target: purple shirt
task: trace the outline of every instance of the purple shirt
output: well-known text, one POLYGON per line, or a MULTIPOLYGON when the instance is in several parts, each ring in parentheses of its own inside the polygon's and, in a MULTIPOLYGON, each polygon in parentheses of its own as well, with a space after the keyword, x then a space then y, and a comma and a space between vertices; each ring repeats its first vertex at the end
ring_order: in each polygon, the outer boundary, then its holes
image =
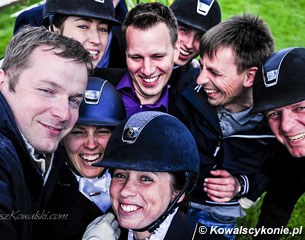
POLYGON ((155 111, 168 112, 168 105, 169 91, 167 87, 164 89, 158 101, 154 104, 149 104, 141 105, 140 101, 135 92, 135 89, 132 83, 131 77, 130 76, 128 72, 127 72, 120 81, 116 87, 117 91, 118 90, 122 97, 125 106, 127 118, 133 114, 138 112, 149 111, 155 111))

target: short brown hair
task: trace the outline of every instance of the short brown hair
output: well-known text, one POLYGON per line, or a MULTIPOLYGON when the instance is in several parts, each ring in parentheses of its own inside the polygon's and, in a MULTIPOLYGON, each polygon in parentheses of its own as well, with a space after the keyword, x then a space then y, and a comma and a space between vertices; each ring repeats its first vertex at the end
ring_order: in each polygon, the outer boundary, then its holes
POLYGON ((146 30, 160 23, 165 23, 169 30, 171 38, 172 45, 174 46, 177 41, 178 37, 178 24, 176 19, 172 11, 166 6, 160 3, 156 2, 146 3, 139 4, 129 11, 122 25, 123 36, 125 39, 125 47, 126 45, 126 31, 129 26, 134 26, 134 27, 142 30, 146 30))
POLYGON ((9 78, 9 87, 11 91, 13 91, 18 81, 19 76, 23 70, 29 68, 30 64, 31 64, 30 57, 33 51, 37 48, 41 46, 47 46, 51 47, 47 50, 60 50, 54 53, 59 57, 71 59, 76 62, 83 63, 87 65, 88 73, 92 70, 93 67, 90 53, 77 41, 49 31, 43 27, 32 27, 28 26, 19 31, 11 40, 6 50, 4 60, 1 68, 5 71, 9 78))
POLYGON ((265 61, 274 51, 274 41, 270 30, 266 22, 256 16, 249 14, 245 14, 243 15, 236 15, 227 20, 220 23, 209 30, 202 36, 200 47, 200 54, 201 58, 206 53, 211 59, 220 47, 231 47, 235 53, 235 63, 237 66, 238 73, 244 72, 243 71, 252 67, 258 67, 265 62, 265 61))

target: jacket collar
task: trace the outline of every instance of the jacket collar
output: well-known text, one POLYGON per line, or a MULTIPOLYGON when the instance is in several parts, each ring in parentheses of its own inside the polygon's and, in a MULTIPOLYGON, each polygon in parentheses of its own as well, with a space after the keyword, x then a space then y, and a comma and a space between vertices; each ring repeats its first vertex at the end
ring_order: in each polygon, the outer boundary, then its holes
POLYGON ((207 101, 207 97, 204 92, 200 87, 199 90, 195 90, 195 88, 198 89, 196 85, 197 84, 189 84, 182 93, 182 96, 197 110, 208 125, 219 133, 221 132, 221 130, 218 121, 217 112, 215 107, 210 105, 207 101))

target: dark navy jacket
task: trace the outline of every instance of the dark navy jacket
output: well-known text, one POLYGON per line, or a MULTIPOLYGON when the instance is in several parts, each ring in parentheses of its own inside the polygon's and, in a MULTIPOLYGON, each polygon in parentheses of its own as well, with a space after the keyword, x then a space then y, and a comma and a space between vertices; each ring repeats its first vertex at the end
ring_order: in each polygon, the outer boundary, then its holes
MULTIPOLYGON (((196 79, 199 73, 199 69, 192 69, 179 82, 175 87, 172 106, 170 113, 178 117, 181 121, 185 123, 192 133, 197 143, 200 157, 200 176, 195 190, 192 194, 192 201, 201 204, 217 204, 209 200, 207 196, 203 191, 203 182, 205 178, 210 176, 209 173, 212 168, 225 169, 234 176, 246 175, 249 179, 248 192, 244 195, 254 202, 265 190, 268 180, 262 170, 262 164, 270 158, 275 147, 276 141, 269 128, 265 120, 254 129, 246 132, 240 132, 228 137, 223 137, 215 107, 211 106, 207 101, 206 93, 201 90, 198 94, 194 89, 196 86, 196 79)), ((223 203, 219 205, 238 205, 237 199, 233 199, 231 202, 223 203)))
MULTIPOLYGON (((257 227, 274 228, 279 228, 285 227, 288 223, 295 206, 300 197, 305 193, 305 176, 304 172, 305 166, 305 157, 299 158, 293 157, 284 146, 276 151, 276 156, 272 162, 268 162, 267 167, 270 180, 264 200, 262 205, 257 227)), ((280 238, 280 234, 276 234, 263 234, 259 235, 254 239, 264 239, 272 240, 280 238)), ((302 219, 303 223, 305 219, 302 219)))
POLYGON ((15 21, 14 30, 14 34, 16 34, 20 29, 26 25, 35 26, 43 26, 43 13, 44 5, 46 4, 42 4, 25 11, 24 11, 17 16, 15 21))
POLYGON ((57 219, 46 221, 41 221, 39 227, 39 231, 35 231, 34 236, 36 240, 41 239, 41 232, 47 232, 49 233, 43 236, 43 240, 81 240, 84 233, 87 227, 95 218, 104 214, 95 204, 84 196, 79 190, 79 184, 68 165, 64 164, 62 168, 52 195, 45 209, 46 212, 51 212, 55 214, 60 214, 57 216, 62 216, 62 219, 57 219))
POLYGON ((54 159, 51 171, 45 185, 43 185, 43 179, 40 174, 28 152, 24 141, 18 130, 11 111, 6 101, 0 92, 0 218, 0 227, 1 239, 12 240, 32 240, 31 236, 33 224, 37 219, 39 212, 45 205, 52 191, 55 184, 55 180, 62 162, 62 159, 54 159))
MULTIPOLYGON (((182 211, 178 210, 178 211, 175 215, 168 229, 164 239, 159 239, 162 240, 226 240, 226 239, 223 235, 217 234, 211 234, 208 232, 204 232, 205 227, 199 223, 198 224, 193 216, 189 214, 184 214, 182 211)), ((124 229, 121 228, 121 234, 119 240, 127 240, 128 238, 128 230, 124 229)))

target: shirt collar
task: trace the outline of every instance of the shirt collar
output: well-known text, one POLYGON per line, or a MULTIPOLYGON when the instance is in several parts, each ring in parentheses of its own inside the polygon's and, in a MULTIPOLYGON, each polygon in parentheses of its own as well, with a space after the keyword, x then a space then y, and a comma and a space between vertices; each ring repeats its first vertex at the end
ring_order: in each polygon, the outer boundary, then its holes
POLYGON ((54 153, 51 154, 50 159, 50 163, 48 167, 46 162, 46 158, 49 157, 44 154, 41 154, 37 153, 33 146, 31 145, 22 133, 21 134, 21 135, 25 143, 27 149, 31 157, 34 162, 35 166, 37 167, 41 174, 44 178, 44 183, 45 183, 49 175, 53 161, 54 155, 54 153))
MULTIPOLYGON (((120 91, 127 91, 131 92, 134 97, 140 102, 140 101, 137 96, 135 90, 130 74, 128 72, 124 74, 124 75, 116 87, 117 90, 120 91)), ((150 108, 154 108, 163 107, 168 111, 168 102, 169 92, 168 85, 163 91, 160 97, 156 103, 152 104, 145 104, 146 106, 150 108)))
MULTIPOLYGON (((153 233, 150 237, 149 237, 144 240, 157 240, 164 239, 166 235, 172 221, 174 217, 178 210, 178 208, 176 208, 174 212, 167 217, 153 233)), ((131 230, 129 230, 128 235, 128 240, 134 240, 133 235, 133 231, 131 230)))
POLYGON ((250 113, 250 112, 252 108, 249 108, 243 111, 234 113, 228 111, 221 106, 217 107, 217 112, 221 114, 225 114, 231 117, 233 120, 241 125, 244 125, 251 121, 260 122, 263 118, 263 114, 261 113, 250 113))
POLYGON ((127 71, 123 76, 119 83, 117 84, 116 89, 119 90, 126 88, 131 89, 132 89, 133 92, 135 92, 134 86, 133 86, 130 74, 127 71))

